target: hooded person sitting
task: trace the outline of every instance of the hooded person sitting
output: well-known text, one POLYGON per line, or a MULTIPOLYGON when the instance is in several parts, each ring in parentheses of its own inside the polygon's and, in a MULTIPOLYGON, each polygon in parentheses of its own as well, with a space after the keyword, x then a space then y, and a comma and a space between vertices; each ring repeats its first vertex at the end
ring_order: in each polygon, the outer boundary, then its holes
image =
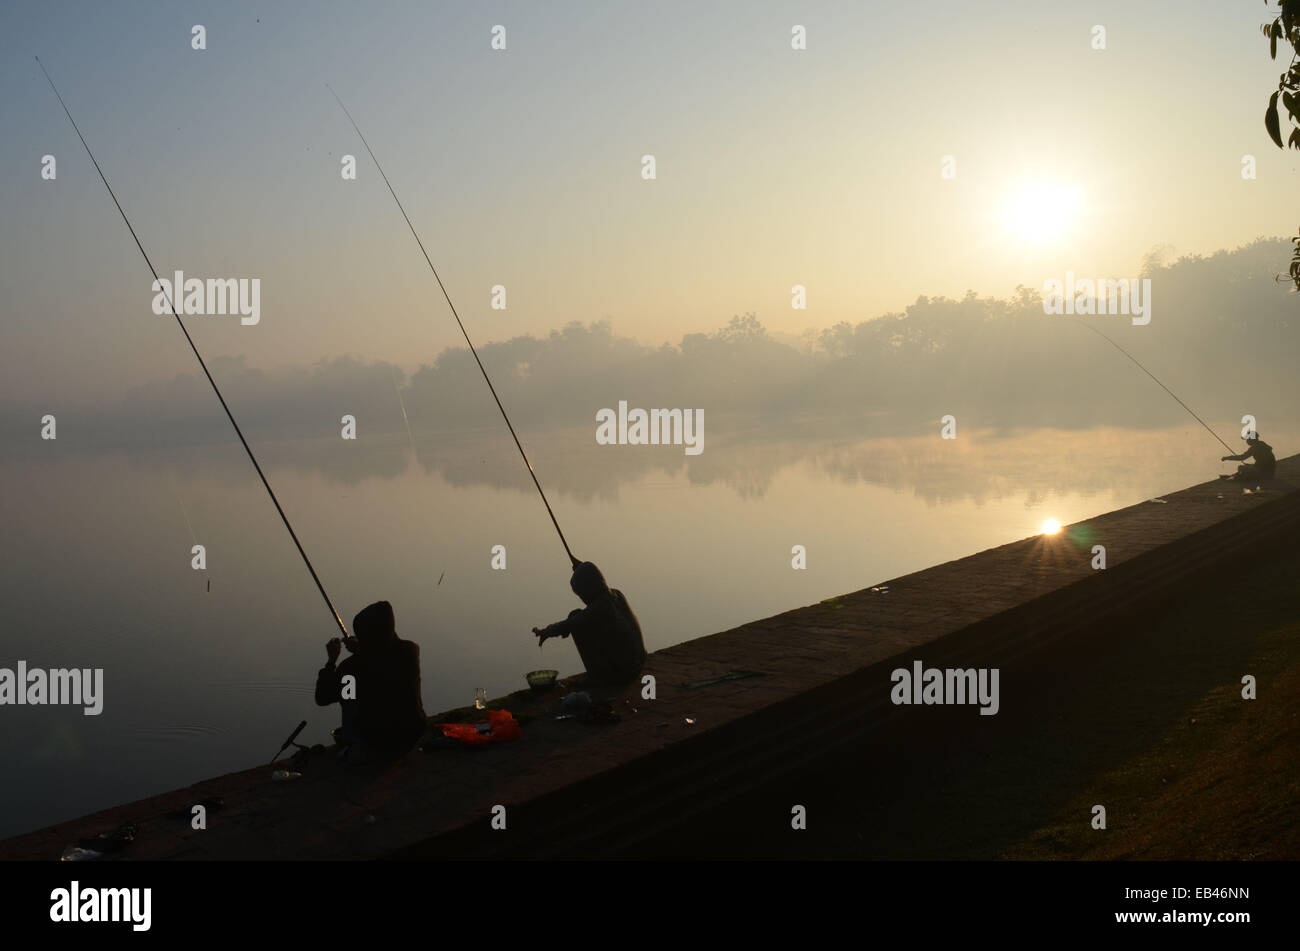
POLYGON ((1235 478, 1243 481, 1272 479, 1275 473, 1276 461, 1271 446, 1261 440, 1256 432, 1246 438, 1249 448, 1242 454, 1221 457, 1221 461, 1241 461, 1254 457, 1255 464, 1245 464, 1238 466, 1235 478))
POLYGON ((347 638, 346 645, 352 656, 335 665, 344 641, 334 637, 327 644, 328 663, 319 671, 315 691, 315 701, 320 707, 339 702, 342 709, 342 727, 338 735, 341 744, 359 744, 368 754, 391 755, 403 754, 420 739, 428 725, 422 704, 418 644, 398 638, 392 606, 388 601, 372 603, 353 618, 354 637, 347 638))
POLYGON ((587 606, 571 612, 567 618, 542 628, 532 628, 539 639, 539 647, 547 638, 571 636, 582 660, 590 682, 594 685, 622 685, 637 679, 642 669, 646 654, 641 628, 624 595, 619 591, 610 589, 597 566, 591 562, 575 562, 570 584, 573 591, 587 606))

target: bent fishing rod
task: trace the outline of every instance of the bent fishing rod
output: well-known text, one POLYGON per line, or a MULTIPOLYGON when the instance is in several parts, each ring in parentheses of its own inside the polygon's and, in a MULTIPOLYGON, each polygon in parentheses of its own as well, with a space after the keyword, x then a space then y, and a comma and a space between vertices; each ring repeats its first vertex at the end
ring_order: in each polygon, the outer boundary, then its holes
POLYGON ((534 483, 573 567, 581 563, 573 554, 565 538, 542 487, 498 395, 455 307, 430 257, 377 157, 354 119, 338 95, 327 82, 326 85, 357 132, 406 222, 439 286, 494 399, 534 483))
MULTIPOLYGON (((191 336, 181 320, 170 295, 163 292, 177 323, 220 403, 291 537, 311 576, 344 638, 349 636, 341 617, 335 608, 267 479, 191 336)), ((103 172, 48 72, 37 56, 37 62, 64 110, 79 138, 153 275, 157 287, 162 287, 159 277, 135 230, 107 180, 103 172)))
POLYGON ((1204 428, 1232 454, 1232 448, 1225 442, 1183 401, 1171 390, 1126 350, 1112 339, 1090 324, 1084 322, 1074 317, 1069 318, 1100 336, 1118 350, 1144 372, 1201 424, 1204 428))

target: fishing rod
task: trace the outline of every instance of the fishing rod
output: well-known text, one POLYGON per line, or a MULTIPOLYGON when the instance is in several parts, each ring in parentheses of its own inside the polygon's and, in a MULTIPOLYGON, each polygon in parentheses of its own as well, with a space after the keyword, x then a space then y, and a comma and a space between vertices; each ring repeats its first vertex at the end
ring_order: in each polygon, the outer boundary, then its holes
POLYGON ((1229 453, 1233 453, 1232 448, 1225 442, 1183 401, 1171 390, 1126 350, 1112 339, 1093 326, 1074 317, 1069 318, 1100 336, 1118 350, 1136 365, 1163 389, 1203 426, 1208 432, 1227 449, 1229 453))
POLYGON ((298 736, 307 725, 307 721, 304 719, 290 735, 268 764, 274 763, 281 754, 292 745, 298 745, 300 750, 305 748, 294 742, 298 736))
POLYGON ((376 156, 352 115, 332 88, 327 82, 327 87, 342 109, 365 146, 402 214, 441 290, 502 415, 572 564, 575 568, 580 562, 572 553, 533 468, 511 423, 498 395, 455 307, 418 234, 376 156))
MULTIPOLYGON (((348 638, 348 632, 338 612, 335 608, 260 466, 191 336, 181 320, 171 299, 171 295, 164 292, 164 296, 168 303, 179 327, 194 354, 281 518, 332 616, 344 637, 348 638)), ((37 62, 64 110, 99 175, 154 277, 156 287, 162 287, 159 277, 135 230, 105 176, 48 72, 37 56, 37 62)))

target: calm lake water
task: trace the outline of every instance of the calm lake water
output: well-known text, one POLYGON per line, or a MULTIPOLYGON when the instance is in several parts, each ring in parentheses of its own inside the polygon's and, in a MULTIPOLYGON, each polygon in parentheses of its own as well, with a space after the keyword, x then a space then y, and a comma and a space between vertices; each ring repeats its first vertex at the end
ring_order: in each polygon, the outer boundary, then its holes
MULTIPOLYGON (((105 668, 104 713, 88 718, 79 707, 7 707, 0 751, 6 765, 0 835, 12 834, 266 761, 301 718, 310 721, 301 742, 326 742, 338 710, 315 708, 311 692, 333 622, 234 437, 228 445, 162 453, 78 456, 60 440, 40 456, 0 462, 8 543, 0 584, 8 630, 0 666, 105 668), (194 540, 207 546, 207 571, 190 569, 194 540)), ((649 650, 661 648, 1034 534, 1046 518, 1069 523, 1170 492, 1232 470, 1209 435, 1194 424, 1163 430, 963 432, 958 437, 877 438, 780 434, 719 425, 707 432, 704 454, 687 458, 680 447, 596 446, 590 430, 522 435, 576 555, 597 562, 639 615, 649 650), (791 570, 793 545, 807 547, 807 570, 791 570)), ((422 647, 424 704, 429 714, 472 702, 476 686, 494 697, 524 686, 523 673, 542 666, 575 673, 581 665, 570 641, 552 641, 540 651, 529 629, 558 619, 579 604, 568 588, 568 560, 503 428, 470 433, 404 433, 361 440, 254 444, 265 469, 345 621, 372 600, 392 601, 400 633, 422 647), (494 545, 506 549, 506 570, 490 567, 494 545)), ((1295 451, 1295 434, 1268 433, 1280 458, 1295 451)), ((1222 421, 1217 431, 1234 435, 1238 425, 1222 421)))

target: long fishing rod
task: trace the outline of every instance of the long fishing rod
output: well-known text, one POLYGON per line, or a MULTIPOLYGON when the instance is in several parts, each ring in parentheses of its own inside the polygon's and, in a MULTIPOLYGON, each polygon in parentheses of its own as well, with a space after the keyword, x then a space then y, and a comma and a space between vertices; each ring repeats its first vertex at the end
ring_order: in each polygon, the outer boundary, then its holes
POLYGON ((572 553, 542 488, 531 463, 528 458, 481 360, 429 255, 374 152, 349 111, 332 88, 326 85, 353 126, 375 164, 403 216, 440 288, 502 415, 572 564, 576 567, 580 562, 572 553))
MULTIPOLYGON (((192 338, 179 316, 169 294, 164 293, 177 324, 193 352, 282 520, 332 616, 344 637, 348 637, 348 632, 309 559, 277 498, 192 338)), ((130 232, 155 279, 155 286, 162 286, 156 270, 122 207, 48 72, 37 56, 37 62, 64 110, 99 175, 130 232)))
POLYGON ((1136 365, 1163 389, 1203 426, 1207 431, 1227 449, 1229 453, 1233 453, 1232 448, 1225 442, 1183 401, 1171 390, 1126 350, 1112 339, 1090 324, 1084 322, 1074 317, 1069 318, 1100 336, 1118 350, 1136 365))

